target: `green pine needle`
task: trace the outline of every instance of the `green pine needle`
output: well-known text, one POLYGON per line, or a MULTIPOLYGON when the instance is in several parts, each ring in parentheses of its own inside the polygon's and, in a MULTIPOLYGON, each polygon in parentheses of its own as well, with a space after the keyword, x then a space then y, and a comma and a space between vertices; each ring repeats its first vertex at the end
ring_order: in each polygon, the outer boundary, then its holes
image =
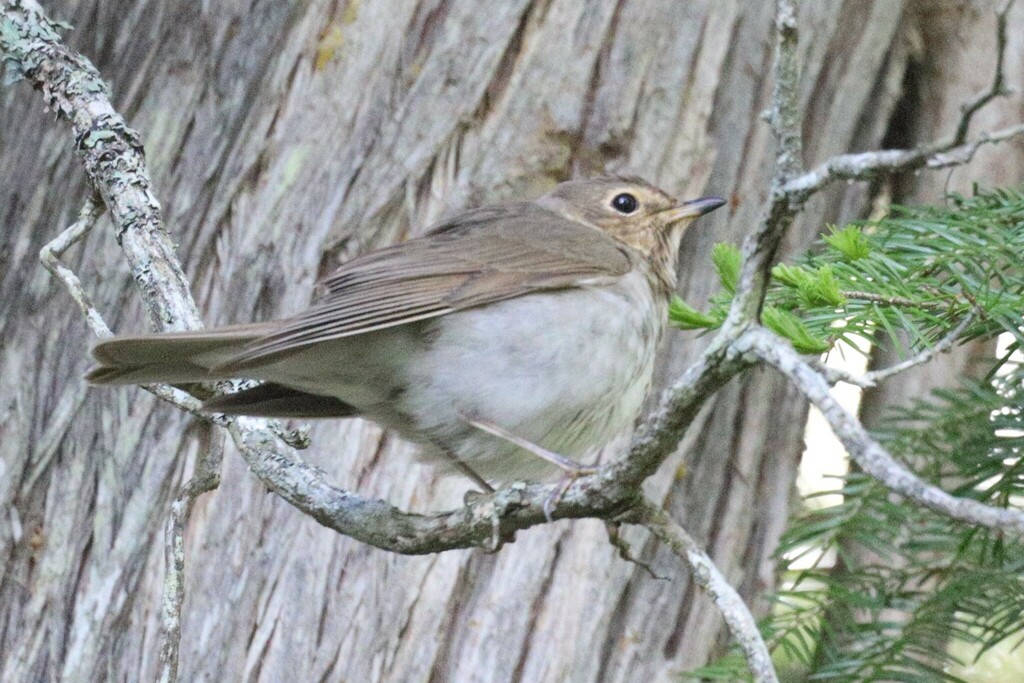
POLYGON ((773 306, 766 306, 762 312, 762 321, 764 325, 781 336, 789 340, 798 353, 805 354, 823 354, 831 348, 831 344, 825 340, 814 337, 803 323, 793 314, 773 306))
POLYGON ((723 288, 732 295, 735 291, 739 278, 741 263, 741 254, 736 246, 728 243, 716 243, 713 248, 711 256, 723 288))
MULTIPOLYGON (((776 607, 761 626, 780 672, 787 680, 821 680, 839 683, 867 681, 958 681, 956 652, 979 658, 995 646, 1024 645, 1024 540, 958 522, 898 498, 871 477, 855 471, 840 478, 839 490, 819 497, 791 519, 777 551, 783 584, 771 598, 776 607), (807 569, 807 558, 819 558, 807 569)), ((999 334, 1012 334, 1017 350, 1024 345, 1020 314, 1024 309, 1024 194, 1016 190, 999 190, 933 207, 896 208, 883 220, 831 230, 807 256, 775 267, 762 317, 764 324, 791 341, 800 353, 823 353, 834 339, 857 333, 912 353, 932 344, 973 311, 975 319, 964 338, 992 340, 999 334)), ((1000 507, 1021 507, 1024 494, 1024 369, 1008 352, 990 362, 985 379, 923 397, 907 405, 891 408, 872 435, 891 453, 921 477, 957 495, 1000 507)), ((746 681, 750 674, 735 646, 724 656, 687 676, 746 681)), ((730 300, 729 277, 723 277, 723 293, 713 297, 706 319, 721 320, 730 300)), ((739 271, 723 246, 715 262, 720 275, 739 271)))
POLYGON ((846 261, 854 261, 869 256, 872 250, 870 242, 859 226, 849 225, 841 229, 831 226, 831 232, 822 238, 824 242, 841 254, 846 261))
POLYGON ((669 318, 672 324, 682 330, 707 329, 719 328, 724 320, 724 309, 713 309, 712 314, 703 314, 692 307, 675 295, 670 302, 669 313, 669 318))

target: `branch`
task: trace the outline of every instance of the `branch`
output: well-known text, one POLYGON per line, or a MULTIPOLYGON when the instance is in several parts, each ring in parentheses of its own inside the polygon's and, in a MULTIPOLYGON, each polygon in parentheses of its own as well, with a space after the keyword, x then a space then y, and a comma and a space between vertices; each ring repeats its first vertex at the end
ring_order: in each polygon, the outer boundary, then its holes
POLYGON ((812 196, 837 180, 868 180, 881 176, 925 168, 933 170, 968 164, 983 145, 1006 141, 1024 134, 1024 124, 1019 124, 990 133, 982 133, 970 142, 955 146, 952 141, 937 143, 909 150, 885 150, 841 155, 831 158, 814 169, 787 182, 782 189, 784 193, 801 205, 812 196))
POLYGON ((649 501, 644 501, 643 506, 632 515, 622 520, 627 523, 643 525, 689 565, 693 581, 705 589, 723 616, 730 633, 743 652, 749 670, 755 682, 776 683, 778 678, 771 660, 771 656, 754 619, 746 604, 706 553, 685 529, 672 520, 667 513, 649 501))
POLYGON ((758 319, 767 289, 772 265, 781 240, 793 222, 800 207, 785 190, 786 183, 802 169, 802 115, 799 107, 800 73, 797 50, 799 37, 796 19, 796 0, 776 0, 775 19, 774 23, 776 36, 772 106, 767 115, 776 144, 776 167, 771 183, 770 198, 766 213, 755 231, 749 234, 744 241, 741 249, 743 262, 732 303, 722 333, 733 339, 750 321, 758 319))
POLYGON ((888 367, 858 375, 825 365, 816 359, 809 360, 808 364, 823 376, 830 385, 842 382, 864 388, 872 387, 896 375, 928 362, 935 357, 943 353, 950 351, 966 329, 972 324, 975 318, 975 311, 967 314, 954 328, 932 346, 924 349, 910 358, 888 367))
POLYGON ((991 88, 961 106, 961 116, 955 131, 947 140, 927 144, 911 150, 885 150, 841 155, 831 158, 811 171, 788 181, 782 189, 797 205, 801 205, 812 196, 837 180, 869 180, 879 176, 925 168, 935 170, 969 163, 983 145, 1005 141, 1024 134, 1024 124, 1008 127, 992 133, 982 133, 970 142, 967 137, 973 116, 995 98, 1008 95, 1011 91, 1005 86, 1004 66, 1007 42, 1007 16, 1015 0, 1009 0, 1001 11, 997 13, 996 44, 996 66, 991 88))
POLYGON ((735 343, 740 351, 749 352, 780 371, 817 407, 849 454, 865 472, 879 481, 888 488, 932 510, 963 522, 1002 531, 1018 536, 1024 536, 1024 511, 990 506, 975 500, 956 497, 922 480, 900 464, 870 436, 862 424, 842 407, 830 393, 827 380, 795 352, 787 342, 762 328, 751 328, 735 343))
POLYGON ((221 433, 214 433, 207 424, 204 433, 207 442, 201 446, 200 454, 193 476, 180 489, 171 506, 171 512, 165 527, 165 557, 166 571, 160 617, 162 636, 159 657, 160 666, 158 680, 162 683, 172 683, 177 680, 181 609, 184 597, 184 529, 198 495, 216 489, 220 482, 220 469, 223 453, 223 439, 221 433))
MULTIPOLYGON (((239 418, 228 429, 253 473, 273 491, 326 527, 379 548, 403 554, 425 554, 470 547, 494 548, 515 538, 515 531, 546 523, 544 503, 559 488, 559 484, 511 484, 491 494, 475 496, 459 509, 431 515, 422 515, 403 511, 383 501, 366 499, 330 484, 322 470, 303 461, 291 450, 278 448, 256 418, 239 418)), ((639 493, 607 466, 593 474, 581 477, 568 487, 552 511, 555 518, 612 518, 637 504, 639 493)))

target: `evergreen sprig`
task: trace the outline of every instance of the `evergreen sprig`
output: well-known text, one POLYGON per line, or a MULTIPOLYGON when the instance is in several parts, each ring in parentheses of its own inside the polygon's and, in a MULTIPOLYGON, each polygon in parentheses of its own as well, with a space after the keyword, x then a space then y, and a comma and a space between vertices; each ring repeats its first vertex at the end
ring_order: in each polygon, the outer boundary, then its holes
MULTIPOLYGON (((988 529, 979 529, 903 501, 871 477, 855 471, 841 478, 839 489, 822 493, 791 520, 777 552, 785 585, 773 595, 776 607, 761 626, 785 681, 957 681, 958 650, 951 643, 967 644, 976 658, 1001 642, 1024 647, 1024 542, 988 529)), ((953 197, 949 206, 900 208, 883 220, 832 229, 807 257, 775 268, 764 322, 781 311, 801 323, 802 330, 775 328, 801 350, 805 334, 829 345, 853 332, 872 333, 896 345, 909 340, 909 351, 935 342, 972 311, 976 320, 965 333, 965 338, 991 338, 1005 332, 1017 339, 1010 351, 1020 346, 1024 292, 1024 195, 1016 191, 994 191, 971 198, 953 197)), ((1003 507, 1024 505, 1024 372, 1008 353, 992 361, 988 377, 890 409, 873 435, 908 468, 956 495, 1003 507)), ((750 680, 742 658, 733 650, 711 665, 686 674, 687 679, 750 680)), ((707 313, 691 312, 690 319, 720 324, 729 297, 715 296, 707 313)))
MULTIPOLYGON (((842 501, 823 507, 809 507, 791 521, 777 551, 786 585, 772 596, 778 607, 761 626, 788 680, 867 681, 961 681, 948 668, 963 662, 950 652, 951 639, 976 647, 977 656, 1005 640, 1018 645, 1024 638, 1024 543, 991 531, 978 529, 900 500, 870 476, 855 472, 846 475, 838 491, 842 501), (833 560, 798 571, 794 566, 809 555, 833 560)), ((956 492, 997 506, 1022 505, 1024 494, 1024 408, 1019 391, 1008 397, 1007 385, 1020 386, 1021 377, 1013 373, 999 383, 973 383, 892 412, 877 435, 885 446, 921 475, 956 492)), ((742 680, 748 676, 743 659, 733 652, 708 667, 689 672, 688 677, 742 680)))
MULTIPOLYGON (((775 266, 766 304, 797 316, 802 324, 796 337, 775 329, 810 354, 845 339, 879 333, 908 353, 933 344, 973 310, 979 317, 964 334, 964 341, 1007 329, 1023 342, 1024 336, 1016 324, 1024 307, 1024 193, 1002 189, 968 198, 954 196, 947 207, 894 207, 888 216, 877 221, 854 223, 839 229, 833 227, 803 258, 775 266)), ((681 329, 714 329, 723 323, 739 273, 739 251, 733 245, 717 244, 711 256, 723 289, 711 300, 706 313, 676 298, 670 308, 670 320, 681 329)))

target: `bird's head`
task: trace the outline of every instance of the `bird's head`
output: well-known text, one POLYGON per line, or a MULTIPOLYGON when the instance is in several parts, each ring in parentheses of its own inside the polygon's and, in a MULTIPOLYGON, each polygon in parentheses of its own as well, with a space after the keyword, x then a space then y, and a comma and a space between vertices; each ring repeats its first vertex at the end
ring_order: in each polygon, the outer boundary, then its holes
POLYGON ((560 183, 539 201, 544 205, 570 219, 579 221, 604 232, 634 250, 649 262, 656 276, 674 288, 679 243, 686 228, 697 218, 724 205, 725 201, 717 196, 681 201, 640 178, 608 176, 560 183))

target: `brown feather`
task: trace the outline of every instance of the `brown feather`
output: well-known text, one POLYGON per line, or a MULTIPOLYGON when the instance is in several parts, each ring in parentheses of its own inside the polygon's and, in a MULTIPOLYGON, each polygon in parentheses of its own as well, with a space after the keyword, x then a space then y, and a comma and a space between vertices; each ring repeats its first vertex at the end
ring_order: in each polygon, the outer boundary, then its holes
POLYGON ((203 403, 203 410, 232 415, 244 415, 258 417, 274 417, 307 419, 320 418, 352 417, 358 414, 356 409, 334 397, 308 393, 273 383, 265 383, 256 387, 233 393, 215 397, 203 403))
POLYGON ((234 355, 248 343, 273 331, 275 325, 271 323, 237 325, 211 329, 146 335, 122 336, 102 341, 93 347, 92 354, 99 365, 89 370, 85 379, 94 384, 137 384, 202 382, 225 377, 211 372, 212 366, 234 355))
POLYGON ((424 237, 366 255, 342 266, 320 284, 325 293, 308 311, 280 323, 275 331, 247 344, 242 351, 216 368, 217 372, 233 372, 257 365, 313 344, 431 318, 536 291, 573 287, 589 280, 619 277, 629 272, 634 258, 627 249, 603 232, 532 203, 515 203, 474 210, 438 227, 424 237))

